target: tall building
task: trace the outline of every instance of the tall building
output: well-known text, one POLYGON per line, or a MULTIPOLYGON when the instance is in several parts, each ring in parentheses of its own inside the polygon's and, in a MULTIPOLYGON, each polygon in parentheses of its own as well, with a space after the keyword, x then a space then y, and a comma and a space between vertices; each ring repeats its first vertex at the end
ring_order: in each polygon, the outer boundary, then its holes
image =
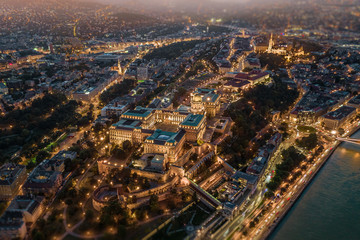
POLYGON ((10 163, 3 165, 0 169, 0 199, 5 201, 10 200, 15 196, 17 195, 19 191, 21 186, 24 182, 26 179, 26 167, 22 165, 18 165, 10 163))
POLYGON ((16 196, 7 209, 6 212, 18 212, 22 213, 23 216, 26 223, 34 223, 38 219, 41 214, 43 210, 44 197, 40 196, 26 196, 18 195, 20 196, 16 196))
POLYGON ((24 239, 26 235, 27 231, 27 230, 24 218, 22 213, 20 212, 11 212, 6 211, 0 218, 0 239, 8 240, 13 239, 24 239))
POLYGON ((141 65, 137 67, 137 80, 147 80, 149 77, 148 66, 144 63, 142 64, 141 65))
POLYGON ((328 113, 322 116, 321 119, 326 129, 337 130, 343 123, 353 118, 356 114, 356 108, 348 106, 342 106, 336 110, 328 113))
POLYGON ((272 53, 274 43, 273 39, 273 35, 271 32, 271 37, 270 38, 268 47, 267 51, 268 53, 272 53))

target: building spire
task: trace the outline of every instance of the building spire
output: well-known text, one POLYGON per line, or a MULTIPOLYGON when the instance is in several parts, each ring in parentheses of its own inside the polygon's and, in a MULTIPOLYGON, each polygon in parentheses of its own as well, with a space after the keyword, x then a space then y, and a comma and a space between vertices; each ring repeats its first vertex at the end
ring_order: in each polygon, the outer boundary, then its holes
POLYGON ((268 51, 267 49, 268 53, 270 53, 272 52, 272 48, 274 43, 273 42, 273 33, 271 33, 271 36, 269 42, 268 51))

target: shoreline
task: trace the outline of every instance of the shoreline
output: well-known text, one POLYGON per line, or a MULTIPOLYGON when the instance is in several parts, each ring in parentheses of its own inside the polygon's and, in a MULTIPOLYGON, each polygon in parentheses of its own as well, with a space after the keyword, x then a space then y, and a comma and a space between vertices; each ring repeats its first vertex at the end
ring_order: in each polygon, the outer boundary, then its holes
MULTIPOLYGON (((328 160, 333 154, 337 149, 339 145, 343 143, 342 141, 338 141, 334 147, 327 153, 327 155, 323 157, 323 159, 311 175, 307 182, 295 193, 293 197, 290 201, 285 207, 284 211, 280 214, 278 220, 272 225, 269 228, 259 239, 264 240, 269 238, 269 237, 279 225, 283 220, 284 218, 289 212, 302 195, 303 193, 312 182, 315 177, 323 167, 328 160)), ((358 131, 360 130, 360 126, 356 126, 344 137, 346 137, 350 136, 354 134, 358 131)))

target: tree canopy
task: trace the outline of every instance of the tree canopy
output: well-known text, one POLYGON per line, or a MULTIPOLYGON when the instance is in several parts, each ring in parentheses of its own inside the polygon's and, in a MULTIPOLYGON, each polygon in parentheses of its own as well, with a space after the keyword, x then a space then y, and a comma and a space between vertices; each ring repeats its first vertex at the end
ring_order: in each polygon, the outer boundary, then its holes
POLYGON ((168 60, 174 59, 178 57, 183 53, 193 48, 198 44, 204 42, 203 40, 191 40, 193 41, 188 41, 173 43, 169 45, 160 48, 154 49, 154 50, 143 57, 144 59, 149 60, 156 58, 161 58, 170 59, 168 60))
POLYGON ((304 137, 300 140, 298 140, 296 141, 298 145, 299 146, 308 150, 310 150, 316 147, 318 143, 317 133, 311 133, 308 137, 304 137))
POLYGON ((220 151, 225 154, 231 154, 232 158, 229 162, 232 166, 237 168, 239 164, 243 164, 252 157, 253 153, 257 151, 257 145, 252 146, 251 151, 246 151, 249 146, 249 142, 255 137, 257 132, 264 128, 268 123, 271 118, 270 114, 272 110, 286 111, 291 106, 298 96, 298 92, 295 90, 289 90, 284 84, 279 81, 275 80, 275 85, 272 87, 268 87, 264 85, 258 85, 243 93, 243 98, 231 104, 225 113, 228 117, 229 115, 235 123, 232 130, 233 134, 233 138, 229 137, 220 145, 220 151))

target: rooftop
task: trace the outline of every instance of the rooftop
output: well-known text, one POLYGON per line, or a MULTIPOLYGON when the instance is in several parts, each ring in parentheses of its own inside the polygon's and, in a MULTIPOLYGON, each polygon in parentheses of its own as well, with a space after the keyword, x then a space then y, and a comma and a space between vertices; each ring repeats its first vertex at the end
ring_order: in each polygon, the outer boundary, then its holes
POLYGON ((242 72, 236 75, 235 77, 236 79, 245 80, 253 81, 263 77, 269 75, 268 73, 260 71, 261 70, 253 70, 247 73, 243 72, 242 72))
POLYGON ((21 227, 24 223, 23 219, 24 219, 23 215, 21 212, 17 212, 5 211, 5 212, 0 218, 0 229, 12 229, 21 227))
POLYGON ((58 178, 59 175, 61 175, 61 172, 55 171, 47 171, 42 169, 41 166, 37 166, 31 173, 27 180, 23 186, 25 188, 37 188, 52 187, 55 183, 58 178))
POLYGON ((125 112, 122 116, 123 117, 132 116, 144 118, 150 115, 152 111, 152 110, 145 108, 137 108, 133 110, 129 110, 125 112))
POLYGON ((203 94, 214 93, 217 91, 214 89, 201 88, 197 88, 194 93, 203 94))
POLYGON ((116 127, 117 128, 131 128, 129 129, 139 128, 142 123, 142 122, 138 120, 126 119, 123 118, 121 119, 116 123, 112 125, 116 127))
POLYGON ((36 208, 37 209, 40 205, 41 203, 44 199, 44 197, 39 196, 35 197, 27 196, 23 196, 19 195, 12 201, 7 210, 10 211, 26 211, 32 214, 36 208))
POLYGON ((94 86, 86 86, 86 85, 80 88, 80 89, 73 93, 78 94, 84 94, 88 95, 89 94, 95 89, 97 88, 94 86))
POLYGON ((225 86, 230 86, 240 88, 249 84, 250 84, 250 82, 246 80, 237 80, 233 79, 235 80, 231 80, 226 83, 225 86))
POLYGON ((358 95, 354 97, 348 102, 350 104, 354 104, 359 105, 360 103, 360 95, 358 95))
POLYGON ((345 106, 343 106, 338 109, 334 111, 328 113, 324 115, 324 118, 334 120, 340 120, 347 116, 353 112, 357 110, 353 107, 345 106))
POLYGON ((161 100, 157 98, 155 98, 148 106, 148 108, 158 108, 160 106, 161 102, 161 100))
POLYGON ((196 114, 197 115, 193 114, 189 114, 191 115, 188 115, 185 119, 181 124, 181 125, 190 126, 194 126, 194 127, 199 125, 199 124, 202 120, 204 117, 204 115, 196 114))
POLYGON ((232 177, 233 179, 237 181, 241 178, 246 180, 247 182, 251 184, 255 184, 258 179, 258 177, 257 176, 248 174, 240 171, 237 171, 232 177))
POLYGON ((331 92, 330 96, 338 100, 344 98, 345 98, 350 95, 350 93, 346 91, 337 91, 332 93, 331 92))
POLYGON ((202 100, 204 101, 202 102, 216 102, 220 97, 220 95, 219 94, 209 93, 205 95, 202 100))
POLYGON ((69 151, 63 150, 59 152, 53 157, 52 158, 52 159, 61 160, 67 160, 65 159, 70 158, 72 160, 76 158, 77 153, 73 151, 69 151))
POLYGON ((164 160, 164 156, 162 155, 157 154, 152 158, 151 163, 155 163, 162 164, 164 160))
POLYGON ((155 130, 153 134, 146 139, 147 140, 154 141, 155 144, 164 145, 166 144, 164 143, 170 143, 175 144, 181 140, 181 138, 185 135, 185 131, 183 130, 181 130, 177 132, 168 132, 167 132, 159 129, 155 130))
POLYGON ((179 108, 174 111, 177 112, 186 113, 190 112, 190 107, 189 106, 181 105, 178 107, 179 108))
POLYGON ((25 169, 25 166, 21 165, 11 164, 13 163, 7 163, 9 164, 4 164, 0 169, 0 185, 9 185, 13 183, 21 172, 25 169))

